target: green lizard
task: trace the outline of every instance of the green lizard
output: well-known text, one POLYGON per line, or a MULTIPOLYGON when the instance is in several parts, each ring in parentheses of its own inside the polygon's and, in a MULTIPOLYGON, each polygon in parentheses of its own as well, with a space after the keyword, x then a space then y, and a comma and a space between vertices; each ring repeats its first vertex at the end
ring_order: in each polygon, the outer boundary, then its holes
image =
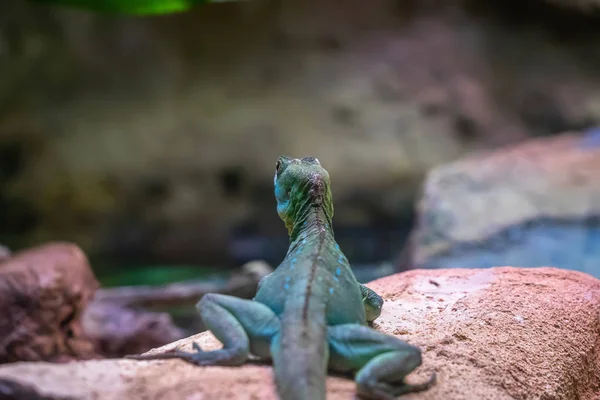
POLYGON ((396 338, 374 330, 367 325, 380 315, 383 301, 375 292, 357 282, 346 258, 335 241, 332 226, 333 209, 329 175, 316 158, 310 157, 298 159, 280 157, 277 162, 274 182, 278 213, 289 231, 290 245, 286 257, 275 271, 261 280, 255 298, 247 300, 221 294, 206 294, 198 303, 196 307, 206 326, 223 344, 223 349, 204 352, 194 343, 195 354, 180 351, 151 355, 142 355, 129 357, 144 360, 178 358, 200 365, 215 365, 236 366, 245 363, 251 354, 273 362, 277 389, 280 398, 286 400, 320 400, 326 397, 325 379, 328 370, 346 374, 354 374, 358 395, 368 399, 391 399, 402 394, 428 389, 435 381, 435 373, 424 383, 412 385, 404 383, 404 378, 422 363, 421 350, 396 338))

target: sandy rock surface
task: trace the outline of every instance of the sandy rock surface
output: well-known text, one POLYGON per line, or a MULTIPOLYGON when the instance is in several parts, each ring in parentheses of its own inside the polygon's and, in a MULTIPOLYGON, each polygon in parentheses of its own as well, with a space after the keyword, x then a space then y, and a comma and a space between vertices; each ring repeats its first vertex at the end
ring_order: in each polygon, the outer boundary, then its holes
MULTIPOLYGON (((380 279, 368 285, 385 297, 384 310, 375 327, 421 347, 424 353, 424 364, 409 377, 409 381, 420 381, 436 370, 438 376, 438 384, 427 392, 405 396, 406 399, 567 399, 596 400, 600 394, 600 281, 582 273, 551 268, 525 269, 501 267, 491 269, 415 270, 380 279)), ((160 361, 94 360, 67 364, 19 363, 0 367, 0 379, 14 380, 36 387, 42 395, 69 396, 78 399, 275 399, 271 368, 264 366, 245 366, 240 368, 196 367, 177 360, 160 361)), ((329 399, 353 399, 354 385, 351 381, 331 377, 328 381, 329 399)), ((218 347, 218 342, 207 332, 152 350, 158 352, 177 347, 189 349, 194 339, 207 349, 218 347)))

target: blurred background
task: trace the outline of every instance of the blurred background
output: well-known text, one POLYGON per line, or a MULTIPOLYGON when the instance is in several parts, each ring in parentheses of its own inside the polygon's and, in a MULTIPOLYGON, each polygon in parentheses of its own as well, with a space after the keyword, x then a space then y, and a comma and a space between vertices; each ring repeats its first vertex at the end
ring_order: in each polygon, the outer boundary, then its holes
POLYGON ((70 241, 84 250, 102 287, 153 284, 225 276, 251 260, 263 260, 275 267, 287 252, 287 233, 275 210, 273 175, 277 156, 317 156, 332 178, 335 211, 334 226, 337 240, 363 282, 409 268, 488 267, 495 265, 533 266, 552 265, 600 275, 600 102, 600 14, 593 1, 455 1, 442 4, 425 0, 320 1, 249 1, 201 5, 181 14, 141 17, 104 14, 18 0, 3 0, 0 15, 0 242, 15 251, 53 241, 70 241))

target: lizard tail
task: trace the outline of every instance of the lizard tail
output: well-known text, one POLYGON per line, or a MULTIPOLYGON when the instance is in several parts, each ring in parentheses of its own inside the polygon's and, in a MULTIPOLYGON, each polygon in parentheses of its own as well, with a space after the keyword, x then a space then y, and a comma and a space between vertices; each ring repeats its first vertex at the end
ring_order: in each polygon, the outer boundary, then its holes
POLYGON ((305 304, 297 305, 292 301, 286 302, 282 319, 280 335, 273 343, 272 352, 276 386, 280 399, 285 400, 325 400, 326 392, 325 384, 327 372, 328 357, 327 334, 327 328, 325 318, 325 306, 315 301, 308 300, 305 304))

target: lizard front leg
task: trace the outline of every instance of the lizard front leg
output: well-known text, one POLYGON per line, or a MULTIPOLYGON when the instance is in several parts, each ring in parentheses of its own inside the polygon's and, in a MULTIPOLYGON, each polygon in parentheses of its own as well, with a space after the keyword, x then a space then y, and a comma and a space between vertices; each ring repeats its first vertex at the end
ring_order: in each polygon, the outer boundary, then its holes
POLYGON ((207 294, 197 303, 196 307, 205 325, 223 344, 223 349, 205 352, 194 342, 195 353, 190 353, 177 350, 172 352, 150 355, 143 355, 127 356, 127 358, 142 360, 171 359, 175 358, 184 360, 199 365, 218 365, 237 366, 246 362, 250 353, 264 359, 270 358, 270 346, 272 338, 279 332, 279 321, 273 311, 263 304, 255 301, 240 299, 232 296, 217 294, 207 294))
POLYGON ((360 283, 360 288, 364 306, 365 307, 366 317, 367 322, 372 322, 380 316, 382 308, 383 303, 383 299, 376 292, 369 288, 361 284, 360 283))
POLYGON ((422 363, 421 353, 420 349, 396 338, 374 330, 366 326, 355 324, 344 324, 328 327, 328 340, 330 352, 329 367, 333 370, 344 373, 351 372, 356 373, 355 379, 357 387, 357 392, 360 397, 373 400, 391 400, 403 394, 426 390, 434 384, 436 377, 434 373, 427 382, 413 385, 404 383, 404 378, 422 363))

